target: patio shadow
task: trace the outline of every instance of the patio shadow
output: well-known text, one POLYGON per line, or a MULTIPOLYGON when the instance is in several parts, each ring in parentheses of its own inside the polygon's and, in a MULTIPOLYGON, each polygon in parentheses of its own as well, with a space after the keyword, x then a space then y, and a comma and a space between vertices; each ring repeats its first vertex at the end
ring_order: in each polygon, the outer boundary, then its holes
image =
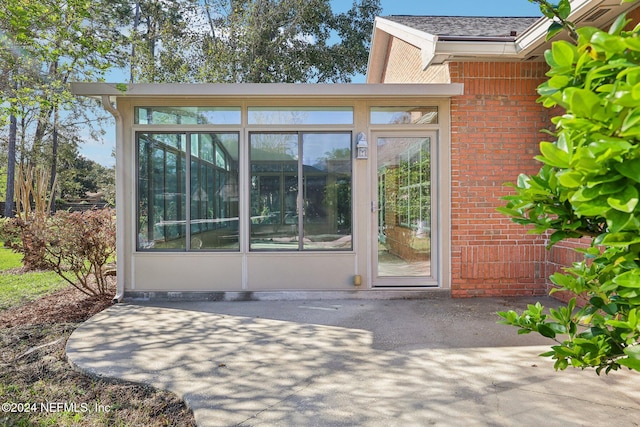
POLYGON ((598 419, 611 425, 636 425, 636 415, 640 407, 640 387, 637 373, 616 373, 609 377, 597 377, 593 372, 569 371, 555 374, 550 362, 536 356, 548 347, 538 345, 516 346, 502 343, 516 331, 495 323, 495 308, 506 301, 343 301, 312 302, 186 303, 169 307, 118 304, 88 321, 72 335, 66 347, 71 364, 94 375, 146 383, 178 393, 193 410, 199 426, 353 426, 494 425, 545 426, 598 425, 598 419), (410 339, 419 330, 426 331, 410 339))

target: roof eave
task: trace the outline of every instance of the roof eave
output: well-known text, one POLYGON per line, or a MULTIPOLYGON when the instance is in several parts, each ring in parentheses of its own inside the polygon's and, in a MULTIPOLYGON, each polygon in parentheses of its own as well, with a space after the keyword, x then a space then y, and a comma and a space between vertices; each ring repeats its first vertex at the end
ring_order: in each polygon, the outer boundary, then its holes
MULTIPOLYGON (((424 71, 430 64, 438 64, 457 59, 467 60, 475 58, 484 58, 524 60, 533 55, 540 55, 549 42, 545 39, 551 20, 543 16, 525 31, 513 39, 502 41, 497 38, 493 40, 471 37, 467 40, 463 37, 440 37, 382 18, 377 17, 375 24, 376 31, 380 30, 387 33, 387 39, 391 36, 399 38, 421 49, 423 61, 422 66, 424 71)), ((617 1, 611 0, 571 0, 571 14, 567 20, 578 23, 599 7, 607 7, 617 14, 635 7, 632 3, 621 4, 617 1)), ((383 49, 376 49, 369 61, 371 65, 376 64, 384 66, 384 58, 380 59, 373 56, 380 54, 386 56, 387 52, 383 49)), ((378 70, 378 74, 370 79, 368 74, 368 81, 375 81, 376 76, 381 75, 382 71, 378 70)), ((384 40, 384 44, 388 45, 390 40, 384 40)), ((383 35, 379 35, 378 39, 384 39, 383 35)))
POLYGON ((430 64, 439 64, 456 59, 491 58, 517 59, 522 57, 520 50, 517 44, 513 41, 498 42, 481 40, 478 39, 474 41, 441 41, 437 44, 432 60, 430 64))
POLYGON ((125 91, 124 86, 112 83, 95 83, 73 82, 70 89, 74 95, 100 98, 107 97, 114 101, 117 97, 172 98, 209 98, 213 97, 224 98, 344 98, 349 97, 358 98, 423 97, 449 97, 463 94, 463 85, 454 83, 444 84, 338 84, 295 84, 275 83, 271 84, 251 83, 227 84, 128 84, 125 91))
POLYGON ((433 61, 438 40, 438 36, 430 34, 424 32, 392 21, 381 17, 376 17, 374 24, 374 37, 371 44, 372 48, 370 53, 368 70, 375 70, 375 73, 367 72, 367 82, 378 82, 382 72, 381 69, 384 65, 384 60, 380 61, 375 59, 386 57, 390 39, 389 35, 398 38, 420 49, 422 66, 423 70, 427 68, 433 61))

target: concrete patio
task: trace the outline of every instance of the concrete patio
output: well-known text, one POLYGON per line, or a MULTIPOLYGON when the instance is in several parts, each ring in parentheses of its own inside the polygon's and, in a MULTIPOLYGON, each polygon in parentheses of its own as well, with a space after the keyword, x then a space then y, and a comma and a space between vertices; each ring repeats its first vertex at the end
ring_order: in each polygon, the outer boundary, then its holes
MULTIPOLYGON (((118 304, 90 319, 73 333, 66 346, 70 364, 93 375, 145 383, 177 393, 192 408, 199 426, 564 426, 637 426, 640 422, 640 374, 625 370, 599 377, 594 372, 574 370, 554 372, 551 361, 537 356, 553 342, 534 335, 518 336, 515 328, 497 324, 496 310, 522 309, 536 300, 499 298, 462 300, 436 297, 422 300, 340 300, 118 304)), ((552 299, 540 298, 544 305, 556 305, 552 299)))

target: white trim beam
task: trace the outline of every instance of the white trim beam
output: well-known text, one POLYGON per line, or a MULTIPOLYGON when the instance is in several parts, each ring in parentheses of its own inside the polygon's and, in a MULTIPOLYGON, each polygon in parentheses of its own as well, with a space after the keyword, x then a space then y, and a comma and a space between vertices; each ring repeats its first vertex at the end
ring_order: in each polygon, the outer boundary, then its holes
POLYGON ((129 84, 126 91, 119 90, 116 84, 108 83, 93 83, 75 82, 70 84, 72 93, 79 96, 102 97, 106 96, 111 98, 126 97, 199 98, 209 97, 242 98, 373 98, 396 97, 449 97, 463 94, 463 85, 458 83, 446 84, 266 84, 252 83, 230 84, 129 84))

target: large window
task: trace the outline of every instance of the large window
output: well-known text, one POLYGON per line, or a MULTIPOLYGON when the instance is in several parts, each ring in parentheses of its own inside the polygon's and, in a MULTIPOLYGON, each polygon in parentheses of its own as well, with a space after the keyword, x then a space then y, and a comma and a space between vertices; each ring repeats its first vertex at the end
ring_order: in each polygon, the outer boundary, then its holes
POLYGON ((353 124, 354 116, 353 107, 248 107, 248 123, 254 125, 311 125, 341 125, 353 124))
POLYGON ((137 250, 239 250, 238 225, 239 221, 238 202, 238 168, 239 138, 237 133, 150 133, 142 132, 137 134, 138 170, 138 207, 137 211, 138 237, 137 250))
POLYGON ((227 124, 241 124, 241 107, 203 107, 169 106, 167 107, 135 107, 135 111, 134 120, 135 124, 154 125, 173 125, 177 124, 196 125, 227 124))
POLYGON ((351 133, 314 132, 268 133, 256 132, 250 134, 250 216, 250 250, 339 250, 351 249, 351 144, 351 133))
POLYGON ((137 165, 137 251, 323 251, 352 249, 352 157, 354 110, 353 106, 198 106, 137 106, 134 110, 134 122, 138 128, 136 135, 137 165))
POLYGON ((438 124, 438 111, 437 107, 372 107, 370 110, 370 124, 391 124, 395 125, 408 124, 438 124))

